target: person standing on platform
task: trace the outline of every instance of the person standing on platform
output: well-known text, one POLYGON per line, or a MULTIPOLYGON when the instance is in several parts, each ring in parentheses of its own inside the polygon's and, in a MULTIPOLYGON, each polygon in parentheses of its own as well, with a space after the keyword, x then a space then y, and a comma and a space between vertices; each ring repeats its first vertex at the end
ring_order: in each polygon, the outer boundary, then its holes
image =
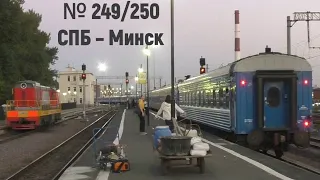
MULTIPOLYGON (((162 103, 161 106, 156 115, 156 118, 159 118, 159 114, 160 116, 162 112, 163 114, 163 119, 164 119, 167 126, 169 126, 170 129, 173 134, 174 127, 173 124, 171 117, 171 96, 169 95, 167 95, 165 100, 166 101, 162 103)), ((186 113, 176 104, 175 105, 175 111, 177 111, 182 114, 186 113)), ((175 112, 175 119, 177 119, 177 112, 175 112)))
POLYGON ((146 135, 147 133, 145 131, 145 112, 144 101, 144 97, 142 94, 138 102, 138 106, 139 110, 140 110, 138 114, 140 121, 140 134, 142 135, 146 135))
POLYGON ((133 98, 131 103, 133 108, 137 105, 135 105, 135 100, 133 98))

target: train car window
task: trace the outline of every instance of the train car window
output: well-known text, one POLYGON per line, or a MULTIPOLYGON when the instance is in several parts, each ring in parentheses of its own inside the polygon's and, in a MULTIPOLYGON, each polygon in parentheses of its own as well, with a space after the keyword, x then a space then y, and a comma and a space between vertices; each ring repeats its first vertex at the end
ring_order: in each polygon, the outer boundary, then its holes
POLYGON ((279 106, 280 102, 280 99, 281 95, 280 90, 276 87, 272 87, 268 90, 267 95, 267 102, 268 102, 270 107, 275 107, 279 106))
POLYGON ((230 89, 226 88, 225 93, 225 105, 226 109, 229 109, 229 100, 230 102, 229 94, 229 90, 230 89))
POLYGON ((224 108, 224 95, 223 90, 224 89, 220 88, 218 94, 219 92, 219 104, 220 108, 224 108))
POLYGON ((213 96, 212 103, 212 107, 216 107, 216 96, 215 89, 213 89, 212 92, 212 98, 213 96))
POLYGON ((202 107, 206 107, 206 94, 205 90, 202 90, 201 94, 202 102, 202 107))
POLYGON ((212 91, 210 90, 208 90, 207 93, 208 103, 208 107, 213 107, 212 104, 213 104, 212 100, 213 101, 212 91))
POLYGON ((198 106, 199 104, 199 97, 198 97, 199 95, 199 91, 195 91, 195 95, 194 98, 195 102, 195 106, 198 106))
POLYGON ((207 107, 207 97, 206 90, 203 90, 202 96, 203 98, 203 106, 206 107, 207 107))
POLYGON ((203 91, 201 91, 201 107, 204 107, 205 105, 205 97, 204 99, 205 95, 204 97, 205 92, 203 91))
POLYGON ((186 93, 185 92, 181 92, 181 104, 184 105, 185 105, 185 97, 186 93))
POLYGON ((192 98, 193 96, 193 100, 192 104, 193 106, 197 106, 197 101, 196 101, 197 99, 196 95, 197 97, 197 91, 194 91, 192 95, 193 95, 192 98))
POLYGON ((219 108, 220 108, 221 105, 220 100, 221 96, 220 98, 219 89, 216 93, 215 91, 216 97, 216 107, 219 108))
POLYGON ((198 102, 197 106, 201 107, 202 106, 202 102, 201 93, 202 95, 201 91, 198 91, 198 102))
POLYGON ((197 100, 196 102, 197 97, 196 99, 197 92, 195 90, 192 95, 193 95, 193 100, 192 105, 195 106, 197 105, 197 100))
POLYGON ((189 92, 186 92, 185 95, 185 105, 189 105, 189 92))

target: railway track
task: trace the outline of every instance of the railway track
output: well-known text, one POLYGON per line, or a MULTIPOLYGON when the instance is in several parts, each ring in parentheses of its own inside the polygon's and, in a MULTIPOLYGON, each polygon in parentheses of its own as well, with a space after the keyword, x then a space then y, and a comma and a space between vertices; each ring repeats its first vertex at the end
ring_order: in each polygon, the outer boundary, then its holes
MULTIPOLYGON (((22 131, 15 131, 9 130, 8 132, 1 135, 0 136, 0 144, 4 143, 8 141, 12 140, 29 135, 38 131, 44 130, 41 128, 36 130, 22 131)), ((76 118, 82 114, 82 111, 78 111, 74 112, 69 112, 65 113, 61 120, 54 123, 56 124, 53 125, 57 125, 69 120, 76 118)), ((96 111, 91 111, 94 109, 90 109, 86 111, 89 114, 98 112, 96 111)))
POLYGON ((259 152, 268 156, 274 158, 283 162, 294 166, 305 170, 316 174, 319 175, 320 175, 320 170, 318 169, 301 162, 289 157, 285 156, 284 155, 281 159, 277 158, 273 152, 269 152, 265 153, 259 151, 259 152))
MULTIPOLYGON (((28 179, 37 180, 41 180, 58 179, 67 167, 71 165, 87 148, 93 142, 92 132, 94 128, 106 127, 110 123, 117 112, 116 110, 110 110, 109 112, 105 113, 99 118, 88 126, 60 144, 44 154, 12 175, 6 179, 9 180, 30 180, 28 179)), ((96 135, 101 134, 100 130, 96 135)))
POLYGON ((311 136, 310 141, 311 139, 310 146, 314 148, 320 149, 320 138, 312 137, 311 136))

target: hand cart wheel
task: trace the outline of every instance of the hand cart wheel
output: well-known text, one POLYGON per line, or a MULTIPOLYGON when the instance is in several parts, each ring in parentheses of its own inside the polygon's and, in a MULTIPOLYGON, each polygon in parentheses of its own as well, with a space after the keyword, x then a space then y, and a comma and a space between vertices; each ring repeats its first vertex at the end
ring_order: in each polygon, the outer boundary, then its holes
POLYGON ((200 173, 203 174, 205 171, 205 160, 202 156, 201 158, 197 158, 197 165, 198 165, 200 169, 200 173))
POLYGON ((162 175, 164 175, 168 174, 168 162, 169 164, 168 160, 164 159, 161 159, 161 165, 162 175))

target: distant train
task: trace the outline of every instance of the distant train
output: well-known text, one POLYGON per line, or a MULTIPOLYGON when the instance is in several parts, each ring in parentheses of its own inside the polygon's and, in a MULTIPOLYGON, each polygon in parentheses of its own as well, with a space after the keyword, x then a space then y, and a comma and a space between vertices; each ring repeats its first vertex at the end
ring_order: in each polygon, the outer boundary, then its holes
MULTIPOLYGON (((244 58, 217 69, 206 74, 191 78, 175 86, 175 98, 178 104, 186 111, 188 119, 223 131, 229 133, 235 137, 237 141, 242 141, 249 145, 253 149, 266 151, 272 149, 274 150, 277 157, 281 157, 287 149, 289 144, 294 144, 300 147, 309 147, 309 133, 313 125, 311 120, 312 100, 312 68, 306 59, 296 56, 272 52, 268 47, 265 52, 256 55, 244 58)), ((167 87, 150 92, 150 108, 158 109, 164 100, 166 95, 170 94, 171 88, 167 87)))
POLYGON ((7 101, 6 123, 8 127, 16 130, 20 130, 35 129, 40 126, 51 124, 60 119, 61 119, 61 107, 59 99, 59 93, 55 89, 48 87, 40 85, 39 83, 34 81, 27 80, 25 81, 21 81, 16 83, 13 89, 13 100, 7 101))

